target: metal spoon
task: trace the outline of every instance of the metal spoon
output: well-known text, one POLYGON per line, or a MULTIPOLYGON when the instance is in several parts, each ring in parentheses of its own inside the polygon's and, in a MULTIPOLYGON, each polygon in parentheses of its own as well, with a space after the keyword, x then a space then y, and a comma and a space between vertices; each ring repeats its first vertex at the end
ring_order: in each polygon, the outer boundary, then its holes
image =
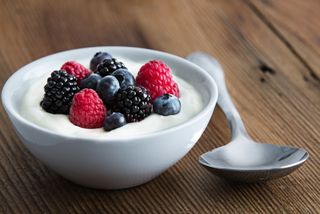
POLYGON ((201 52, 195 52, 188 56, 187 59, 207 71, 215 80, 218 87, 219 96, 218 97, 218 103, 220 107, 225 114, 231 129, 232 137, 230 143, 226 145, 205 153, 200 156, 199 161, 206 169, 221 177, 237 181, 246 182, 256 182, 283 177, 296 169, 306 161, 309 156, 308 152, 301 148, 297 148, 284 146, 280 146, 256 142, 250 138, 245 128, 240 116, 229 95, 225 84, 224 73, 218 61, 206 54, 201 52))

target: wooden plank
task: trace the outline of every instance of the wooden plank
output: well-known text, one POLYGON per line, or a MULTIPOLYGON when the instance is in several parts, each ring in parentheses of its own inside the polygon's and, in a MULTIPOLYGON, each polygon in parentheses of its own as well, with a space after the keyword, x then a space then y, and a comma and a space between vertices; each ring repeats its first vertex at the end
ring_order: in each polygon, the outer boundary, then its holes
POLYGON ((301 62, 305 64, 309 71, 306 75, 305 81, 310 81, 319 87, 320 83, 320 64, 319 60, 320 54, 320 39, 318 31, 320 25, 318 21, 320 17, 319 11, 320 7, 320 2, 316 0, 305 0, 307 1, 291 0, 291 2, 271 0, 259 0, 255 1, 251 0, 248 2, 252 9, 256 11, 263 20, 272 27, 274 32, 279 35, 286 44, 295 54, 299 58, 301 62))
POLYGON ((307 94, 311 91, 316 92, 316 97, 309 100, 319 106, 320 82, 319 56, 320 50, 319 46, 316 41, 317 35, 317 27, 319 15, 318 11, 320 7, 319 2, 310 0, 301 1, 294 0, 289 3, 282 1, 258 1, 246 1, 248 5, 259 17, 281 40, 299 60, 304 65, 305 69, 301 69, 299 73, 294 74, 289 69, 286 73, 286 76, 291 79, 295 79, 295 84, 300 86, 304 85, 303 93, 307 94))
MULTIPOLYGON (((265 142, 306 147, 312 158, 300 169, 288 177, 265 184, 244 185, 226 182, 215 177, 198 165, 197 159, 200 154, 213 148, 225 144, 229 139, 229 134, 223 114, 217 109, 207 129, 197 145, 184 159, 153 181, 137 188, 119 191, 106 191, 86 189, 68 182, 51 171, 32 157, 18 140, 2 108, 0 110, 1 127, 0 138, 0 212, 27 213, 89 213, 232 213, 313 213, 320 208, 320 193, 318 167, 320 163, 319 133, 320 121, 320 101, 318 84, 310 76, 310 70, 269 25, 261 17, 252 5, 245 2, 235 0, 223 1, 190 0, 164 1, 84 1, 50 1, 30 0, 27 5, 23 0, 0 2, 0 58, 0 78, 2 83, 20 66, 37 58, 61 50, 86 46, 105 45, 126 45, 152 48, 166 51, 182 56, 199 49, 210 53, 217 57, 225 69, 228 86, 236 104, 242 114, 249 131, 255 138, 265 142), (306 83, 305 77, 311 80, 306 83)), ((319 61, 307 63, 313 70, 319 61)))

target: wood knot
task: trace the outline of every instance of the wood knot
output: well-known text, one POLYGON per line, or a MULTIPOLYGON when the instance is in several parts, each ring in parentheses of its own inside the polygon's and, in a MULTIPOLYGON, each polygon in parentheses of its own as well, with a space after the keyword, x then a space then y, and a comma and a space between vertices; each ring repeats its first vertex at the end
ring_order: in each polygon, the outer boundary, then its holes
POLYGON ((259 67, 260 71, 262 71, 264 73, 269 73, 273 75, 277 73, 272 69, 272 68, 265 64, 261 64, 259 67))
POLYGON ((264 83, 265 82, 266 82, 265 78, 261 77, 260 80, 260 82, 264 83))

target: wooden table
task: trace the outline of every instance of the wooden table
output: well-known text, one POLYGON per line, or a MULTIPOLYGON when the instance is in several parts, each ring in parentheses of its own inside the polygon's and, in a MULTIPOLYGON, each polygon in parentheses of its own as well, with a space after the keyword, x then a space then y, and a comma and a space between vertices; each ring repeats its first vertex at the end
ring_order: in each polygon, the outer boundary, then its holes
POLYGON ((1 106, 0 159, 0 213, 7 213, 320 213, 320 71, 320 2, 316 0, 193 0, 140 1, 118 0, 105 1, 67 0, 44 1, 38 0, 0 0, 0 71, 1 85, 17 68, 40 57, 63 50, 89 46, 108 45, 122 45, 142 47, 161 50, 182 56, 196 50, 203 50, 215 56, 221 63, 225 70, 228 87, 250 133, 256 140, 282 145, 291 145, 305 148, 310 154, 310 159, 294 173, 281 179, 259 184, 248 184, 230 183, 220 179, 209 173, 197 163, 198 156, 204 152, 223 145, 229 140, 230 135, 225 118, 221 111, 217 108, 206 131, 191 152, 173 167, 151 182, 136 188, 117 191, 94 190, 75 185, 54 173, 33 157, 24 147, 15 134, 6 114, 1 106))

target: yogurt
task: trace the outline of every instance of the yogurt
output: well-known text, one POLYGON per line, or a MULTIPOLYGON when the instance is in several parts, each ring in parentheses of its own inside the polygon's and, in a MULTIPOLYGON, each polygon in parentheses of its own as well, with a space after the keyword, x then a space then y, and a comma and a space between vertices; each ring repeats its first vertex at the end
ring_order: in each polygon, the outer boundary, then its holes
MULTIPOLYGON (((88 137, 95 137, 109 139, 120 139, 133 137, 152 133, 173 127, 183 123, 190 119, 200 112, 203 107, 203 102, 200 94, 193 86, 175 75, 174 79, 178 85, 180 90, 180 94, 181 110, 179 114, 168 116, 163 116, 153 113, 150 116, 139 122, 129 123, 124 126, 108 132, 102 128, 90 129, 82 128, 74 125, 68 120, 68 115, 56 114, 52 114, 44 111, 40 105, 40 103, 44 95, 44 89, 43 89, 50 74, 50 72, 44 75, 28 88, 21 102, 20 108, 20 112, 22 116, 31 122, 39 126, 57 133, 67 135, 81 137, 81 136, 88 137)), ((125 58, 117 58, 123 62, 132 74, 136 76, 140 68, 145 62, 134 62, 125 58)), ((82 61, 78 60, 79 63, 88 66, 90 59, 82 61)))

